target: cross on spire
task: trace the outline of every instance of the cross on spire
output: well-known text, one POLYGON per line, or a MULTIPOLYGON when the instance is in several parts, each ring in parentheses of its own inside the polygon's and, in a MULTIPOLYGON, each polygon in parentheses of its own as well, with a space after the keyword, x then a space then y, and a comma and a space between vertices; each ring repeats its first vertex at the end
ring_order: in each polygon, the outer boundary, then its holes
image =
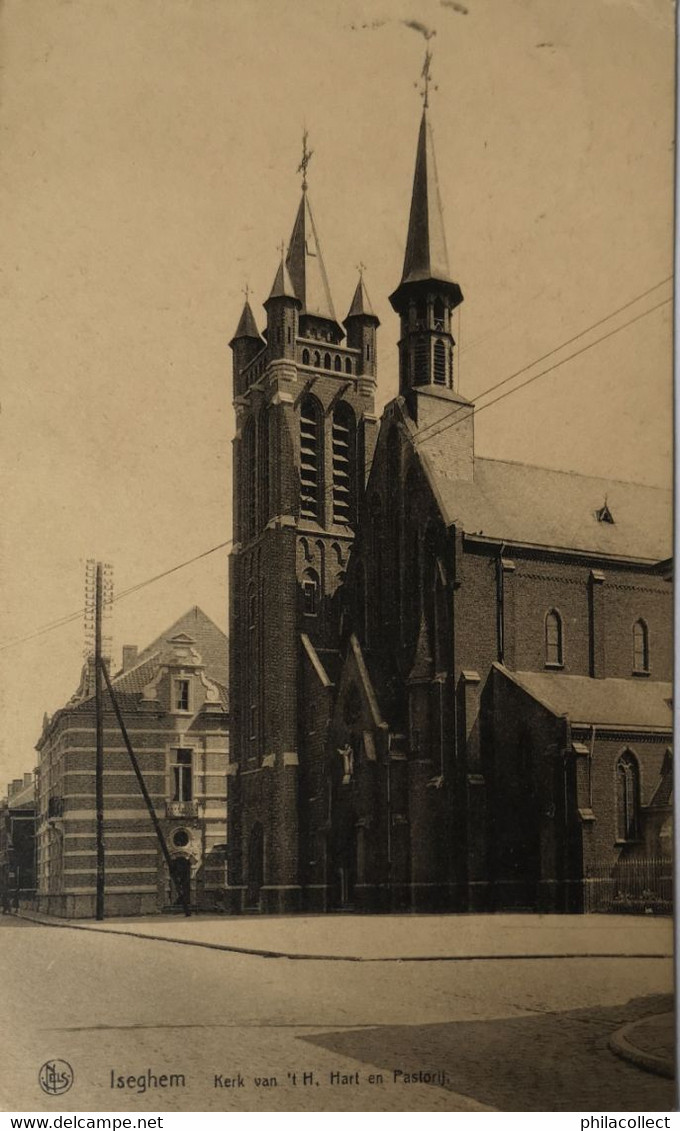
POLYGON ((366 269, 366 265, 360 261, 356 268, 358 271, 361 279, 363 279, 363 274, 366 269))
POLYGON ((429 98, 430 84, 436 91, 438 88, 433 82, 431 73, 432 51, 427 46, 424 61, 420 76, 422 84, 419 91, 421 97, 423 101, 423 106, 426 111, 429 105, 429 98))
POLYGON ((247 281, 242 289, 242 293, 244 294, 246 302, 248 302, 250 293, 252 293, 247 281))
POLYGON ((297 172, 302 172, 303 177, 302 182, 302 190, 306 192, 307 186, 307 169, 314 151, 307 149, 308 133, 306 127, 303 132, 303 148, 302 159, 298 167, 297 172))
POLYGON ((285 242, 283 239, 278 247, 279 253, 280 251, 281 259, 283 260, 285 253, 285 242))

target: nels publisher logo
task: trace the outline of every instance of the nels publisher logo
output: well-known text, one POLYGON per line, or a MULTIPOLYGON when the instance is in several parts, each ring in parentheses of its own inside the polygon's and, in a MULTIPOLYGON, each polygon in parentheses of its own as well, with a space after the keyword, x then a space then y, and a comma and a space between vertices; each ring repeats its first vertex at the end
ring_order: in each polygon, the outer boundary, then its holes
POLYGON ((74 1079, 73 1070, 66 1060, 54 1059, 43 1064, 38 1075, 39 1082, 43 1091, 49 1095, 59 1095, 68 1091, 72 1086, 74 1079))

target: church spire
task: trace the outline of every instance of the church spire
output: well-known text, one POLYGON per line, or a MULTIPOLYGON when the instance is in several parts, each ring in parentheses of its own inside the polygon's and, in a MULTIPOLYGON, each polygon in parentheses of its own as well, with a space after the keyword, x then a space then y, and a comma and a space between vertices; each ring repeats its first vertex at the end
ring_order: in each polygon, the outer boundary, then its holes
POLYGON ((290 276, 295 294, 302 306, 301 318, 321 319, 333 324, 333 340, 341 340, 343 334, 336 317, 317 230, 309 199, 307 173, 313 151, 308 149, 308 137, 306 129, 303 135, 303 156, 297 171, 302 173, 302 194, 291 237, 285 264, 290 276))
POLYGON ((431 85, 431 53, 428 48, 422 72, 423 84, 423 108, 419 131, 405 254, 401 282, 390 298, 391 306, 401 317, 400 364, 400 389, 402 393, 416 386, 442 387, 453 390, 453 348, 455 344, 451 332, 451 312, 464 300, 460 287, 451 277, 445 234, 432 131, 428 117, 429 96, 431 85))

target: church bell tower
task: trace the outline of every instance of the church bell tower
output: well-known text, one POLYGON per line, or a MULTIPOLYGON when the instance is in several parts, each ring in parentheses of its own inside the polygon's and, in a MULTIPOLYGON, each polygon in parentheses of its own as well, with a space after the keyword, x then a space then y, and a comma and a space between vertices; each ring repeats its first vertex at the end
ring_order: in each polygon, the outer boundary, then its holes
POLYGON ((356 525, 359 500, 368 473, 377 427, 374 406, 376 379, 375 337, 378 323, 361 278, 343 328, 336 316, 307 184, 310 153, 305 132, 301 165, 302 193, 287 251, 284 245, 265 306, 267 328, 260 334, 248 298, 232 342, 236 432, 233 455, 234 531, 230 567, 230 704, 231 720, 230 887, 243 908, 277 911, 298 909, 305 863, 298 800, 310 740, 303 725, 302 659, 332 670, 339 640, 336 592, 343 581, 356 525))

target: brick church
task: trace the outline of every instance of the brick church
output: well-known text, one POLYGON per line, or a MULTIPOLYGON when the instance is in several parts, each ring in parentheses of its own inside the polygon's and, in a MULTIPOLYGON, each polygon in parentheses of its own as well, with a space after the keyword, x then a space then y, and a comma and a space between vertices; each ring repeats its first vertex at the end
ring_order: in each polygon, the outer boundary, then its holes
POLYGON ((419 131, 402 277, 389 300, 400 319, 399 394, 375 416, 377 321, 361 277, 343 322, 336 315, 303 165, 302 194, 287 252, 275 273, 262 334, 247 300, 232 341, 236 433, 234 441, 234 541, 230 564, 230 756, 228 796, 228 900, 233 910, 265 911, 521 909, 581 912, 627 900, 625 877, 634 861, 660 864, 662 884, 670 885, 672 664, 671 499, 664 490, 475 456, 474 407, 459 390, 452 315, 464 298, 449 266, 427 97, 419 131))

